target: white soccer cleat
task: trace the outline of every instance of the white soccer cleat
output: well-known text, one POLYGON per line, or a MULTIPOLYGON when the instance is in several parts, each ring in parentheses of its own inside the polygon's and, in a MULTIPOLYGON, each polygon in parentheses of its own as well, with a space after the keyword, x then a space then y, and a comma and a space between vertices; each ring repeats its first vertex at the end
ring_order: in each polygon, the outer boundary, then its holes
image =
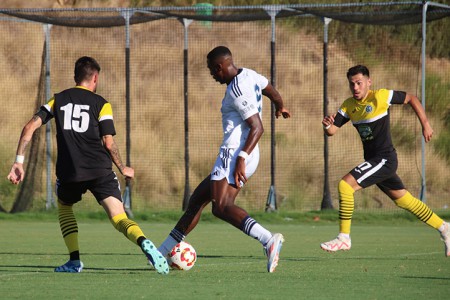
POLYGON ((279 233, 275 233, 269 241, 264 248, 265 253, 268 258, 267 269, 269 273, 270 273, 274 272, 278 264, 279 258, 279 254, 281 250, 284 239, 283 235, 279 233))
POLYGON ((441 238, 444 243, 445 247, 445 256, 448 257, 450 256, 450 227, 449 223, 445 222, 444 223, 444 229, 442 233, 441 231, 441 238))
POLYGON ((325 251, 331 252, 335 252, 341 250, 345 251, 350 250, 351 246, 351 239, 338 235, 336 238, 330 241, 326 242, 320 244, 320 247, 325 251))

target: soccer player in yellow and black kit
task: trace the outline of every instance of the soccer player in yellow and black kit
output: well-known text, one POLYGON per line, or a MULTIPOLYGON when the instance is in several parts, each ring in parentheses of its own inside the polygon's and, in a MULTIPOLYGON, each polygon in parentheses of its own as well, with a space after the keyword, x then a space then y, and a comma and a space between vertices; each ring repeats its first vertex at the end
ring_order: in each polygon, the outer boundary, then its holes
POLYGON ((44 105, 23 128, 16 154, 16 159, 8 176, 9 180, 14 184, 19 184, 24 178, 25 173, 23 167, 25 150, 36 129, 53 118, 55 119, 57 134, 56 193, 58 197, 58 212, 61 231, 70 256, 69 261, 55 269, 55 272, 66 272, 73 273, 82 272, 83 264, 80 259, 78 240, 78 228, 72 206, 79 201, 87 190, 91 191, 100 205, 104 208, 114 227, 125 235, 129 240, 138 245, 159 273, 166 275, 169 271, 167 262, 151 241, 147 239, 137 223, 127 218, 122 202, 119 182, 115 173, 112 169, 112 161, 124 176, 130 179, 134 177, 134 170, 123 164, 116 144, 113 138, 115 131, 112 109, 110 103, 96 93, 99 76, 100 66, 94 58, 84 56, 78 59, 75 64, 74 75, 76 86, 63 91, 57 94, 44 105))
POLYGON ((364 152, 364 161, 343 177, 338 186, 339 198, 339 216, 340 228, 338 236, 334 239, 320 245, 323 250, 331 252, 342 250, 349 250, 351 246, 350 231, 352 215, 354 210, 354 192, 375 184, 387 195, 393 200, 396 205, 412 213, 419 219, 439 231, 445 246, 445 255, 450 257, 450 231, 449 224, 436 215, 428 206, 410 194, 405 188, 400 178, 396 173, 398 163, 397 155, 392 143, 390 131, 389 108, 391 104, 409 104, 416 114, 421 124, 423 136, 426 142, 431 140, 433 132, 421 103, 416 96, 404 92, 384 89, 371 90, 371 81, 367 67, 358 64, 348 70, 347 77, 352 96, 343 102, 336 115, 326 116, 322 122, 325 133, 330 137, 342 126, 350 120, 357 130, 362 141, 364 152))

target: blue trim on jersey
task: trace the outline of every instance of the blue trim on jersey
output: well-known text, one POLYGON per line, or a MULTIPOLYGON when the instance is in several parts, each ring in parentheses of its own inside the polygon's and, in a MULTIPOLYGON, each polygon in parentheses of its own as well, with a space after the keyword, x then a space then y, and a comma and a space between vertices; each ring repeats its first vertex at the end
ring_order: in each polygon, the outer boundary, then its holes
POLYGON ((238 82, 238 78, 237 76, 232 80, 231 85, 231 89, 236 98, 238 98, 238 97, 243 95, 239 87, 238 82))

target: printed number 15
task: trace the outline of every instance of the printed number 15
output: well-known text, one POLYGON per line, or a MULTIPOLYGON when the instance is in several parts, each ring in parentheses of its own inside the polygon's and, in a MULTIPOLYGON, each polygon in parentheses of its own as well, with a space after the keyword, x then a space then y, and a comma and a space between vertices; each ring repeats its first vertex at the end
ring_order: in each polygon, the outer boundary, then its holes
POLYGON ((89 111, 89 105, 82 105, 70 103, 60 108, 64 113, 64 130, 73 130, 81 133, 86 132, 89 126, 89 119, 90 119, 88 111, 89 111))

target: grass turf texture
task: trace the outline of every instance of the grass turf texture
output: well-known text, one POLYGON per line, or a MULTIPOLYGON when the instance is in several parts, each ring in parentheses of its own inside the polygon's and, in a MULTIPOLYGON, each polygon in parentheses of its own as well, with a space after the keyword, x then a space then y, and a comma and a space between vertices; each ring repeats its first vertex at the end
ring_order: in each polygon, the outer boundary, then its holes
MULTIPOLYGON (((81 253, 85 268, 81 274, 59 274, 53 272, 54 267, 65 262, 67 258, 65 247, 56 221, 38 220, 26 215, 18 216, 2 215, 0 234, 0 287, 2 295, 10 299, 58 299, 62 298, 79 299, 244 299, 422 299, 445 299, 450 293, 450 259, 444 257, 443 245, 437 232, 417 221, 399 218, 390 221, 384 220, 355 221, 352 236, 352 251, 329 254, 319 249, 319 244, 334 237, 337 232, 337 222, 331 221, 305 222, 284 223, 276 222, 271 224, 261 221, 272 231, 282 232, 286 239, 277 271, 271 275, 266 272, 266 261, 259 243, 221 221, 208 220, 208 215, 188 237, 187 241, 193 244, 197 251, 198 260, 193 269, 187 272, 173 270, 168 276, 163 276, 148 268, 144 254, 115 230, 107 220, 80 218, 79 224, 81 253)), ((149 238, 159 245, 173 226, 174 222, 150 222, 141 220, 139 223, 149 238)))

